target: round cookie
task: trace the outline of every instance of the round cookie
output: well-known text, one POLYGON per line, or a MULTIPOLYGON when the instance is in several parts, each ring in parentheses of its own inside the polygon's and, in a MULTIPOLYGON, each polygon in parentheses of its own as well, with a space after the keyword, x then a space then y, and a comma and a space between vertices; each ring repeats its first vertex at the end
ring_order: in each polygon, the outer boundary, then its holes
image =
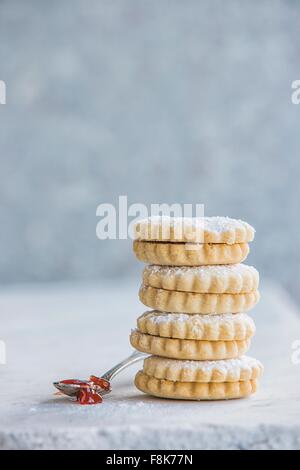
POLYGON ((133 245, 134 252, 138 260, 145 263, 152 264, 175 266, 191 266, 214 265, 232 264, 239 263, 245 260, 249 252, 249 247, 248 243, 236 243, 231 245, 227 244, 212 244, 208 243, 202 244, 160 242, 142 241, 135 240, 133 245))
POLYGON ((166 380, 184 382, 231 382, 246 381, 260 378, 263 372, 263 367, 259 360, 246 356, 241 356, 240 358, 214 361, 188 361, 164 358, 156 356, 150 356, 144 360, 143 371, 148 376, 166 380))
POLYGON ((149 286, 142 285, 139 292, 139 298, 143 304, 153 309, 167 312, 182 313, 180 312, 195 314, 193 313, 207 314, 230 313, 236 313, 248 311, 255 306, 259 299, 259 291, 257 290, 243 294, 211 294, 195 293, 175 291, 171 291, 163 289, 159 289, 149 286))
POLYGON ((258 271, 254 267, 243 264, 236 264, 232 265, 222 265, 191 267, 181 267, 152 265, 146 266, 143 272, 143 284, 160 289, 200 293, 228 293, 232 294, 247 293, 258 289, 259 279, 258 271))
POLYGON ((240 356, 246 353, 250 346, 250 339, 238 341, 204 341, 185 339, 166 338, 144 334, 137 330, 133 330, 130 336, 130 341, 132 346, 139 351, 158 356, 178 359, 201 360, 215 360, 235 358, 240 356))
POLYGON ((139 221, 135 224, 134 231, 134 238, 138 240, 179 242, 198 243, 212 243, 217 244, 221 243, 230 244, 251 242, 254 238, 255 232, 254 228, 244 221, 225 217, 180 217, 154 216, 139 221))
POLYGON ((232 382, 221 382, 217 383, 213 382, 206 383, 194 382, 175 382, 167 380, 157 379, 149 376, 141 371, 139 371, 135 378, 135 386, 142 392, 161 398, 192 400, 219 400, 243 398, 247 397, 256 392, 257 388, 257 380, 255 379, 246 381, 232 382))
POLYGON ((138 330, 143 333, 155 336, 170 338, 187 339, 213 341, 231 341, 236 340, 241 341, 252 337, 255 332, 255 325, 253 320, 246 313, 206 315, 198 314, 172 313, 154 311, 146 312, 137 319, 138 330))

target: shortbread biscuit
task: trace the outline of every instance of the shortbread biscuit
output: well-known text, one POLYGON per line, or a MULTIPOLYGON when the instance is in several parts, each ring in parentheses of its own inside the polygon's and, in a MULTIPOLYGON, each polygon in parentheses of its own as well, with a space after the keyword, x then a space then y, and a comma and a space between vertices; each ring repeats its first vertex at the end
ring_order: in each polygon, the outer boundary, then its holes
POLYGON ((259 360, 246 356, 241 356, 240 358, 214 361, 193 361, 170 359, 154 356, 150 356, 144 360, 143 371, 148 376, 166 380, 184 382, 232 382, 245 381, 257 379, 263 374, 263 367, 259 360))
POLYGON ((143 352, 164 357, 179 359, 200 360, 216 360, 234 358, 238 357, 246 353, 250 345, 250 339, 239 341, 199 341, 197 340, 166 338, 144 334, 137 330, 133 330, 130 337, 131 345, 136 349, 143 352))
POLYGON ((248 311, 255 306, 259 299, 259 291, 255 291, 243 294, 207 294, 173 291, 162 289, 158 289, 148 286, 142 285, 139 292, 139 298, 143 304, 153 309, 167 312, 182 313, 180 312, 189 313, 209 314, 228 313, 235 313, 248 311))
POLYGON ((175 382, 167 380, 157 379, 149 376, 141 371, 139 371, 135 378, 135 385, 140 391, 160 398, 194 400, 220 400, 242 398, 247 397, 256 392, 258 383, 256 379, 236 382, 211 382, 207 383, 193 382, 175 382))
POLYGON ((152 264, 175 266, 191 266, 214 265, 232 264, 239 263, 245 260, 249 252, 249 245, 246 243, 237 243, 232 245, 226 244, 196 244, 161 242, 139 241, 135 240, 133 246, 134 252, 138 260, 145 263, 152 264))
POLYGON ((200 314, 171 313, 155 311, 147 311, 137 319, 138 330, 143 333, 167 338, 190 339, 196 340, 219 341, 245 340, 252 337, 255 332, 255 325, 253 320, 246 313, 206 315, 200 314))
POLYGON ((167 290, 182 291, 200 293, 228 293, 232 294, 247 293, 258 289, 259 279, 258 271, 254 267, 243 264, 236 264, 219 266, 221 265, 192 267, 181 267, 152 265, 146 266, 143 273, 143 281, 144 285, 167 290))
POLYGON ((251 242, 254 238, 255 232, 254 228, 244 221, 225 217, 177 217, 157 216, 140 220, 135 224, 134 231, 134 238, 139 240, 180 242, 197 243, 223 243, 230 244, 251 242))

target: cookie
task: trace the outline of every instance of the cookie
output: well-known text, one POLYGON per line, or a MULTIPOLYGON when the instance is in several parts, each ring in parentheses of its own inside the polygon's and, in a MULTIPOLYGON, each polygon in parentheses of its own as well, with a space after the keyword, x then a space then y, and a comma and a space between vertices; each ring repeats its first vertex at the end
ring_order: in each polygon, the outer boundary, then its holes
POLYGON ((195 314, 173 313, 154 311, 147 311, 137 319, 138 330, 143 333, 155 336, 170 338, 216 341, 223 341, 244 340, 252 337, 255 332, 255 325, 253 320, 246 313, 209 315, 195 314))
POLYGON ((251 242, 254 238, 255 232, 254 228, 244 221, 225 217, 177 217, 157 216, 140 220, 135 224, 134 231, 134 238, 138 240, 200 243, 228 244, 245 243, 251 242))
POLYGON ((215 360, 235 358, 246 353, 250 345, 250 339, 238 341, 201 341, 189 339, 177 339, 154 336, 142 333, 137 330, 133 330, 130 336, 130 341, 132 346, 139 351, 159 356, 178 359, 201 360, 215 360))
POLYGON ((134 252, 138 260, 145 263, 152 264, 175 266, 192 266, 213 265, 232 264, 239 263, 245 260, 249 252, 249 246, 247 243, 225 244, 198 244, 161 242, 139 241, 135 240, 133 244, 134 252))
POLYGON ((139 370, 135 378, 135 386, 142 392, 161 398, 192 400, 219 400, 243 398, 255 393, 257 389, 257 381, 256 379, 244 381, 232 382, 211 382, 207 383, 195 382, 176 382, 150 377, 139 370))
POLYGON ((255 306, 259 299, 259 291, 257 290, 248 293, 240 294, 211 294, 195 293, 175 291, 171 291, 163 289, 159 289, 149 286, 142 285, 139 292, 139 298, 143 304, 153 309, 168 312, 181 313, 181 312, 194 314, 195 313, 207 314, 228 313, 235 313, 248 311, 255 306))
POLYGON ((236 264, 232 265, 223 265, 191 267, 181 267, 150 265, 145 267, 143 274, 143 284, 160 289, 200 293, 229 293, 233 294, 248 293, 258 289, 259 279, 258 271, 254 267, 243 264, 236 264))
POLYGON ((254 380, 260 378, 263 372, 263 367, 259 360, 246 356, 241 356, 240 358, 214 361, 186 361, 173 359, 169 359, 156 356, 150 356, 144 360, 143 373, 151 377, 158 379, 183 382, 201 382, 205 383, 212 382, 233 382, 254 380))

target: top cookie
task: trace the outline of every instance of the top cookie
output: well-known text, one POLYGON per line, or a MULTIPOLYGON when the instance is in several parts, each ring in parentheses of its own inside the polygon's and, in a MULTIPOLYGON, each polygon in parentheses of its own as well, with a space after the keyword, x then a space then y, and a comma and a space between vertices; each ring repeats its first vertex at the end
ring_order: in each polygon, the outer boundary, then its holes
POLYGON ((227 217, 179 217, 156 216, 143 219, 137 222, 134 229, 134 236, 136 240, 167 242, 202 243, 221 243, 226 244, 247 243, 253 240, 255 232, 254 228, 244 221, 227 217))

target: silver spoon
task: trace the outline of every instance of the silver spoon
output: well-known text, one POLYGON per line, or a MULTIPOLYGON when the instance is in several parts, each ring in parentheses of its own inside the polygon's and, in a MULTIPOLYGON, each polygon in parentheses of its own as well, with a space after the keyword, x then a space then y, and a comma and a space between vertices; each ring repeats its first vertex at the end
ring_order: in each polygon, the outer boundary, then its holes
MULTIPOLYGON (((131 355, 123 360, 103 374, 99 377, 109 382, 120 372, 124 369, 148 356, 147 354, 138 351, 134 351, 131 355)), ((54 387, 55 387, 62 393, 68 396, 73 397, 77 395, 80 388, 80 384, 70 384, 62 383, 62 380, 57 382, 53 382, 54 387)), ((102 396, 108 394, 112 390, 100 390, 102 391, 96 390, 102 396)))

